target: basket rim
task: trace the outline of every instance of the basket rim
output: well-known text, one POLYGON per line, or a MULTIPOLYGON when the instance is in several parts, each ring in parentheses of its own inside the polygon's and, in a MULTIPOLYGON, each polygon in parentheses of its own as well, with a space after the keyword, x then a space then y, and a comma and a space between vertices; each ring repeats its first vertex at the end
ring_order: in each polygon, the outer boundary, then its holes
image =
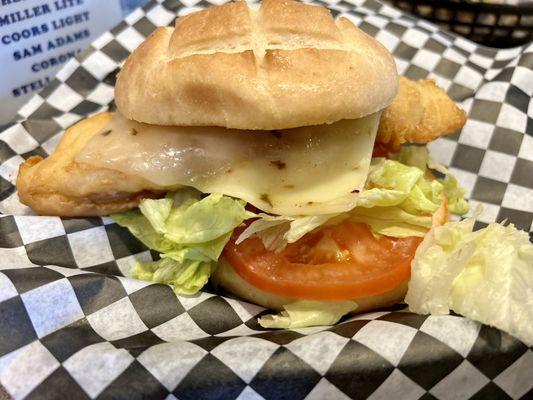
MULTIPOLYGON (((533 14, 533 2, 515 5, 499 3, 491 3, 477 2, 470 0, 457 1, 451 0, 416 0, 418 1, 409 0, 414 6, 423 5, 434 7, 450 7, 455 11, 480 12, 488 13, 492 12, 502 14, 521 14, 525 12, 528 14, 533 14)), ((392 1, 395 3, 402 0, 392 1)))

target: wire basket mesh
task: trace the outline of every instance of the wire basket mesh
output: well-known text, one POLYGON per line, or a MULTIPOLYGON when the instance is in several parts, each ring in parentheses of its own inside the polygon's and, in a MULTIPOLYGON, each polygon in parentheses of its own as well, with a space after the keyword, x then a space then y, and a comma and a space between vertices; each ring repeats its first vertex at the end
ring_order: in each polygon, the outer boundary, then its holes
POLYGON ((498 3, 490 3, 466 0, 386 0, 398 8, 438 24, 446 29, 457 33, 473 41, 487 46, 503 48, 521 45, 533 41, 533 2, 523 2, 515 5, 498 3))

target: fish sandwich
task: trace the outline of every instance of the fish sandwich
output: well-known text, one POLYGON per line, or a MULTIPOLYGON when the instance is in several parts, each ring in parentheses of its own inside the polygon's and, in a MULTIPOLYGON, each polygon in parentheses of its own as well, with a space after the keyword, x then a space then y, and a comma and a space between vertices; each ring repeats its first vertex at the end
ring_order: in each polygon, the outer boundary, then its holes
POLYGON ((115 86, 116 113, 99 113, 71 127, 49 158, 32 157, 21 165, 17 184, 20 200, 41 214, 75 217, 108 215, 127 228, 147 246, 160 253, 160 260, 136 265, 133 272, 136 278, 171 284, 178 294, 195 294, 211 277, 216 285, 244 299, 269 308, 280 309, 291 304, 311 304, 317 310, 363 311, 397 303, 405 295, 411 262, 419 243, 432 226, 447 221, 450 211, 465 212, 464 196, 453 177, 443 167, 435 166, 446 177, 436 178, 424 144, 463 126, 465 115, 432 80, 412 81, 399 77, 392 56, 383 46, 343 17, 334 20, 327 9, 288 0, 264 0, 258 8, 241 1, 218 6, 178 18, 174 27, 160 27, 126 59, 115 86), (420 144, 412 147, 400 146, 407 142, 420 144))

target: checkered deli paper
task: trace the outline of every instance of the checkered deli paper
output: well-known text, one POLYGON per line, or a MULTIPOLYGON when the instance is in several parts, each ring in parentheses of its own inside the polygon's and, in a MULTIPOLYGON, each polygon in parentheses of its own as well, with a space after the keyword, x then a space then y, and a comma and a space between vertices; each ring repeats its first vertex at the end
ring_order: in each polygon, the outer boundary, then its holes
MULTIPOLYGON (((65 128, 88 115, 112 107, 114 78, 122 62, 156 26, 171 24, 176 17, 212 4, 193 0, 169 0, 149 3, 98 39, 75 60, 66 65, 51 84, 19 111, 18 120, 1 130, 0 141, 0 383, 12 398, 183 399, 396 399, 533 398, 533 351, 519 341, 500 331, 457 316, 422 316, 409 313, 403 306, 350 318, 332 327, 269 331, 261 328, 255 320, 265 309, 220 295, 208 287, 196 297, 177 297, 170 287, 127 278, 136 260, 150 260, 153 255, 125 230, 107 218, 64 218, 35 216, 19 202, 14 185, 19 164, 32 155, 48 155, 57 144, 65 128)), ((476 226, 505 219, 528 231, 533 231, 533 45, 506 50, 486 49, 372 0, 325 3, 335 15, 345 15, 388 47, 395 57, 399 72, 413 78, 433 77, 470 115, 463 132, 438 140, 430 146, 435 159, 449 166, 465 187, 474 207, 481 202, 485 209, 476 226)))

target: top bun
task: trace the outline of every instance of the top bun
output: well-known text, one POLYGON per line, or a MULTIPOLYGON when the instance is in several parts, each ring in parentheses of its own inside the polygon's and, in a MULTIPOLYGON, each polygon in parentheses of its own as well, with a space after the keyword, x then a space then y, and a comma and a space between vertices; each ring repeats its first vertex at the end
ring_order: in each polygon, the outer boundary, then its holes
POLYGON ((327 9, 290 0, 264 0, 259 8, 250 7, 243 1, 212 7, 177 19, 174 28, 158 28, 127 59, 118 77, 115 90, 116 104, 119 112, 127 118, 146 123, 163 125, 214 126, 241 129, 283 129, 334 122, 343 119, 355 119, 379 111, 391 103, 397 91, 398 78, 393 58, 381 44, 363 32, 343 17, 334 20, 327 9))

